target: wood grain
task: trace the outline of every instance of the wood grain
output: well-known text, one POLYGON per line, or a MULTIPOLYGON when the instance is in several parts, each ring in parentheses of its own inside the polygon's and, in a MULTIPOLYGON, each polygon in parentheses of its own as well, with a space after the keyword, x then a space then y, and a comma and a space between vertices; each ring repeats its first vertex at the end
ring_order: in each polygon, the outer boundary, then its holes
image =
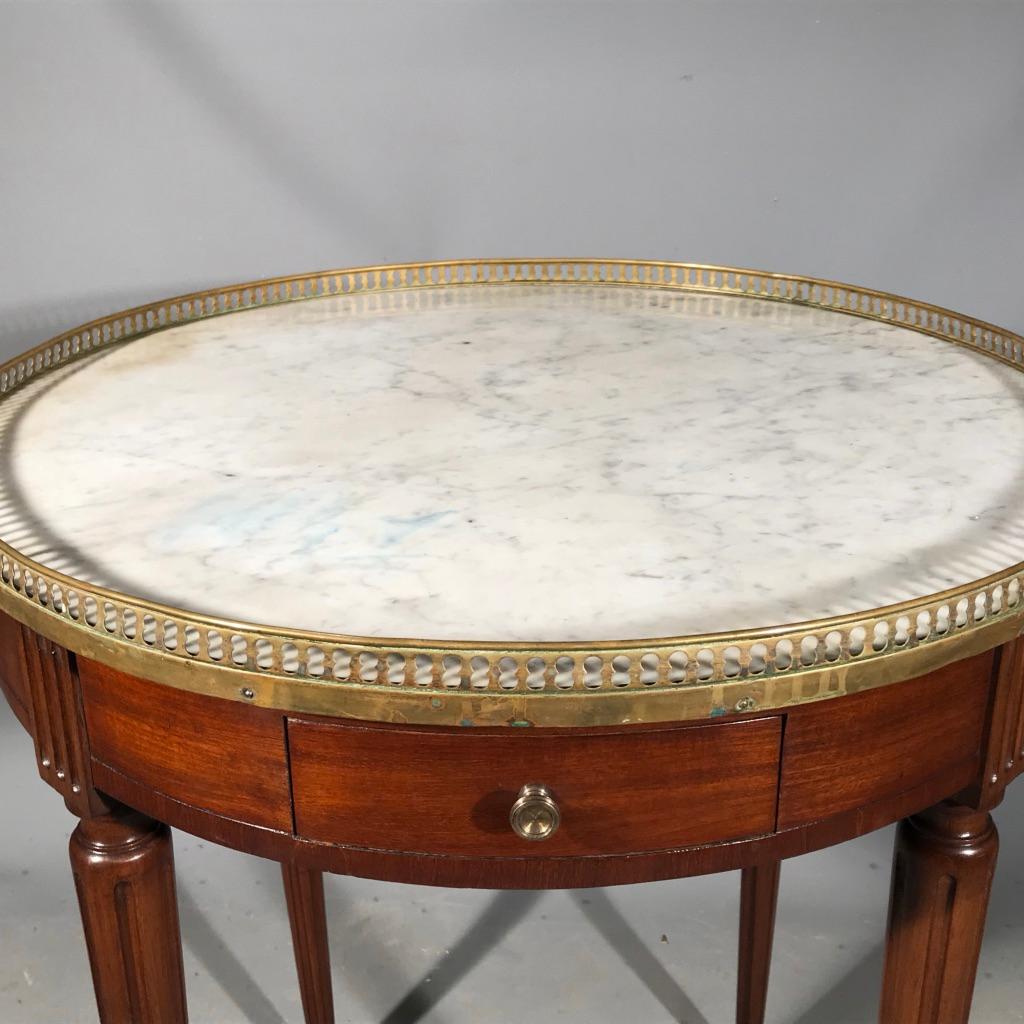
POLYGON ((979 809, 990 810, 1001 801, 1006 786, 1024 770, 1024 639, 1018 638, 1001 647, 996 653, 993 690, 987 726, 982 763, 976 784, 959 796, 960 801, 979 809))
POLYGON ((778 860, 765 862, 743 870, 741 882, 736 1024, 764 1024, 781 865, 778 860))
POLYGON ((976 769, 971 765, 959 766, 928 780, 923 785, 822 821, 770 835, 641 854, 542 857, 486 857, 410 854, 399 851, 359 849, 296 837, 289 832, 260 828, 175 801, 96 761, 93 776, 101 791, 189 833, 220 845, 280 861, 289 860, 316 870, 396 882, 466 888, 509 889, 554 889, 629 884, 741 869, 771 859, 793 857, 855 838, 923 809, 967 785, 976 769))
POLYGON ((25 669, 22 642, 22 625, 4 613, 0 613, 0 687, 17 718, 28 731, 32 731, 29 706, 28 685, 25 669))
POLYGON ((725 840, 772 831, 774 824, 781 720, 774 717, 719 724, 645 729, 543 730, 447 730, 339 724, 290 718, 288 727, 297 833, 304 837, 357 847, 427 853, 533 857, 626 853, 725 840), (523 783, 548 785, 560 807, 562 824, 550 839, 531 843, 512 833, 508 815, 523 783))
POLYGON ((125 674, 85 659, 79 659, 84 705, 93 758, 174 799, 259 826, 290 831, 292 825, 287 756, 282 716, 238 703, 172 689, 125 674))
POLYGON ((784 829, 823 819, 922 783, 932 775, 956 765, 979 764, 994 663, 993 652, 987 652, 918 678, 871 691, 792 709, 786 725, 779 804, 779 827, 784 829))
POLYGON ((20 653, 26 681, 32 734, 35 742, 37 767, 41 778, 62 795, 69 810, 81 818, 106 813, 108 808, 93 786, 91 775, 91 760, 81 703, 81 694, 74 656, 48 639, 21 625, 20 653))
POLYGON ((738 1021, 759 1024, 764 1015, 778 860, 843 841, 910 814, 899 832, 883 1013, 885 1024, 957 1024, 966 1019, 996 845, 985 807, 963 807, 965 793, 992 802, 1024 765, 1024 653, 1019 640, 912 681, 768 715, 705 723, 564 730, 410 728, 294 716, 168 688, 76 658, 23 627, 0 618, 0 638, 15 636, 0 652, 4 691, 35 737, 38 754, 65 773, 57 786, 75 812, 93 817, 78 829, 71 845, 104 1021, 179 1022, 185 1012, 174 953, 159 952, 168 969, 144 961, 167 940, 177 944, 169 841, 154 822, 73 801, 72 779, 198 836, 282 862, 307 1020, 327 1024, 333 1015, 320 870, 434 885, 496 888, 565 888, 637 882, 743 868, 738 1021), (525 781, 551 786, 564 814, 561 830, 542 844, 519 840, 508 826, 508 809, 525 781), (958 809, 920 811, 959 793, 958 809), (163 940, 146 930, 157 921, 163 940))
POLYGON ((901 823, 896 836, 880 1019, 882 1024, 967 1024, 998 845, 997 831, 989 814, 947 801, 901 823))
POLYGON ((322 874, 285 861, 281 866, 305 1024, 335 1024, 329 945, 322 874))
POLYGON ((183 964, 178 919, 171 840, 168 827, 126 809, 79 823, 70 842, 71 865, 79 901, 101 1024, 185 1024, 187 1017, 183 964))

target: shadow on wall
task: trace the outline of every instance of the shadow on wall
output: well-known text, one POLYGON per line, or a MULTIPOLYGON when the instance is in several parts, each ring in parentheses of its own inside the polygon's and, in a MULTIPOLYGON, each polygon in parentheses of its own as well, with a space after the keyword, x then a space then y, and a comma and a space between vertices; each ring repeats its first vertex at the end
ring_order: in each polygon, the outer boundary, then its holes
POLYGON ((125 4, 115 8, 129 30, 174 79, 184 95, 192 97, 205 117, 216 123, 223 140, 232 140, 248 161, 253 161, 306 211, 315 223, 326 223, 346 239, 346 244, 368 252, 383 246, 405 252, 419 252, 435 233, 428 208, 423 209, 417 224, 397 217, 389 225, 373 212, 380 208, 379 197, 355 195, 352 183, 360 180, 356 150, 348 153, 349 170, 326 164, 315 148, 315 137, 298 129, 299 123, 255 102, 252 89, 232 75, 221 56, 186 22, 182 10, 159 4, 125 4))

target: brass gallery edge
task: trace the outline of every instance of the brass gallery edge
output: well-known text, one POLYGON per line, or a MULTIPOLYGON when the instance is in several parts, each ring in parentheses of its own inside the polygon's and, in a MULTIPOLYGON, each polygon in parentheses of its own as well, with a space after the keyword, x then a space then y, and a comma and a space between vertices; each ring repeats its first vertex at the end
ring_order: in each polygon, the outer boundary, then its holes
MULTIPOLYGON (((0 539, 0 608, 72 651, 166 685, 276 708, 371 720, 424 724, 574 726, 683 720, 785 707, 908 679, 1003 642, 1019 634, 1024 617, 1024 562, 997 574, 899 604, 813 621, 719 634, 587 643, 516 643, 377 638, 295 631, 210 617, 99 587, 51 570, 0 539)), ((34 379, 94 352, 191 321, 269 305, 324 297, 426 288, 468 288, 480 284, 574 284, 654 288, 792 303, 887 322, 960 345, 1024 371, 1024 339, 991 324, 899 296, 814 278, 694 264, 590 259, 454 260, 450 261, 335 270, 224 287, 151 303, 73 328, 0 367, 0 402, 34 379)))

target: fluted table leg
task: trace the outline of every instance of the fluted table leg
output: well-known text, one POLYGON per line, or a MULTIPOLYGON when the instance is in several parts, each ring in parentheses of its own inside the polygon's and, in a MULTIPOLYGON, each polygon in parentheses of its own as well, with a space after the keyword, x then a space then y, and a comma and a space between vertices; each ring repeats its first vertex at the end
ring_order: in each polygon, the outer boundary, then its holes
POLYGON ((186 1024, 187 1013, 171 839, 169 827, 123 807, 103 816, 81 820, 70 840, 70 858, 78 896, 101 1024, 186 1024))
POLYGON ((900 823, 896 838, 880 1019, 883 1024, 967 1024, 998 845, 997 831, 990 816, 948 800, 900 823))
POLYGON ((763 1024, 765 1012, 781 863, 774 861, 742 870, 736 1020, 739 1024, 763 1024))
POLYGON ((329 948, 322 873, 282 862, 282 871, 301 996, 306 1024, 335 1024, 329 948))

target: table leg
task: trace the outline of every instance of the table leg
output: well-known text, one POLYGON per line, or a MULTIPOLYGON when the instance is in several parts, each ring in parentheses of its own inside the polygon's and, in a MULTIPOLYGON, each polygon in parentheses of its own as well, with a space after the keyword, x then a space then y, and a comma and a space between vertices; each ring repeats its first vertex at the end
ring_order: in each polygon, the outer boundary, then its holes
POLYGON ((330 958, 322 874, 287 863, 281 864, 301 997, 306 1024, 334 1024, 334 1016, 330 958))
POLYGON ((990 889, 999 841, 991 816, 948 800, 899 823, 895 846, 880 1019, 883 1024, 967 1024, 990 889))
POLYGON ((736 1022, 740 1024, 763 1024, 766 1004, 781 862, 775 861, 744 869, 741 878, 741 891, 736 1022))
POLYGON ((187 1012, 170 831, 167 826, 123 807, 108 814, 80 821, 71 838, 70 855, 87 945, 101 1024, 186 1024, 187 1012))

